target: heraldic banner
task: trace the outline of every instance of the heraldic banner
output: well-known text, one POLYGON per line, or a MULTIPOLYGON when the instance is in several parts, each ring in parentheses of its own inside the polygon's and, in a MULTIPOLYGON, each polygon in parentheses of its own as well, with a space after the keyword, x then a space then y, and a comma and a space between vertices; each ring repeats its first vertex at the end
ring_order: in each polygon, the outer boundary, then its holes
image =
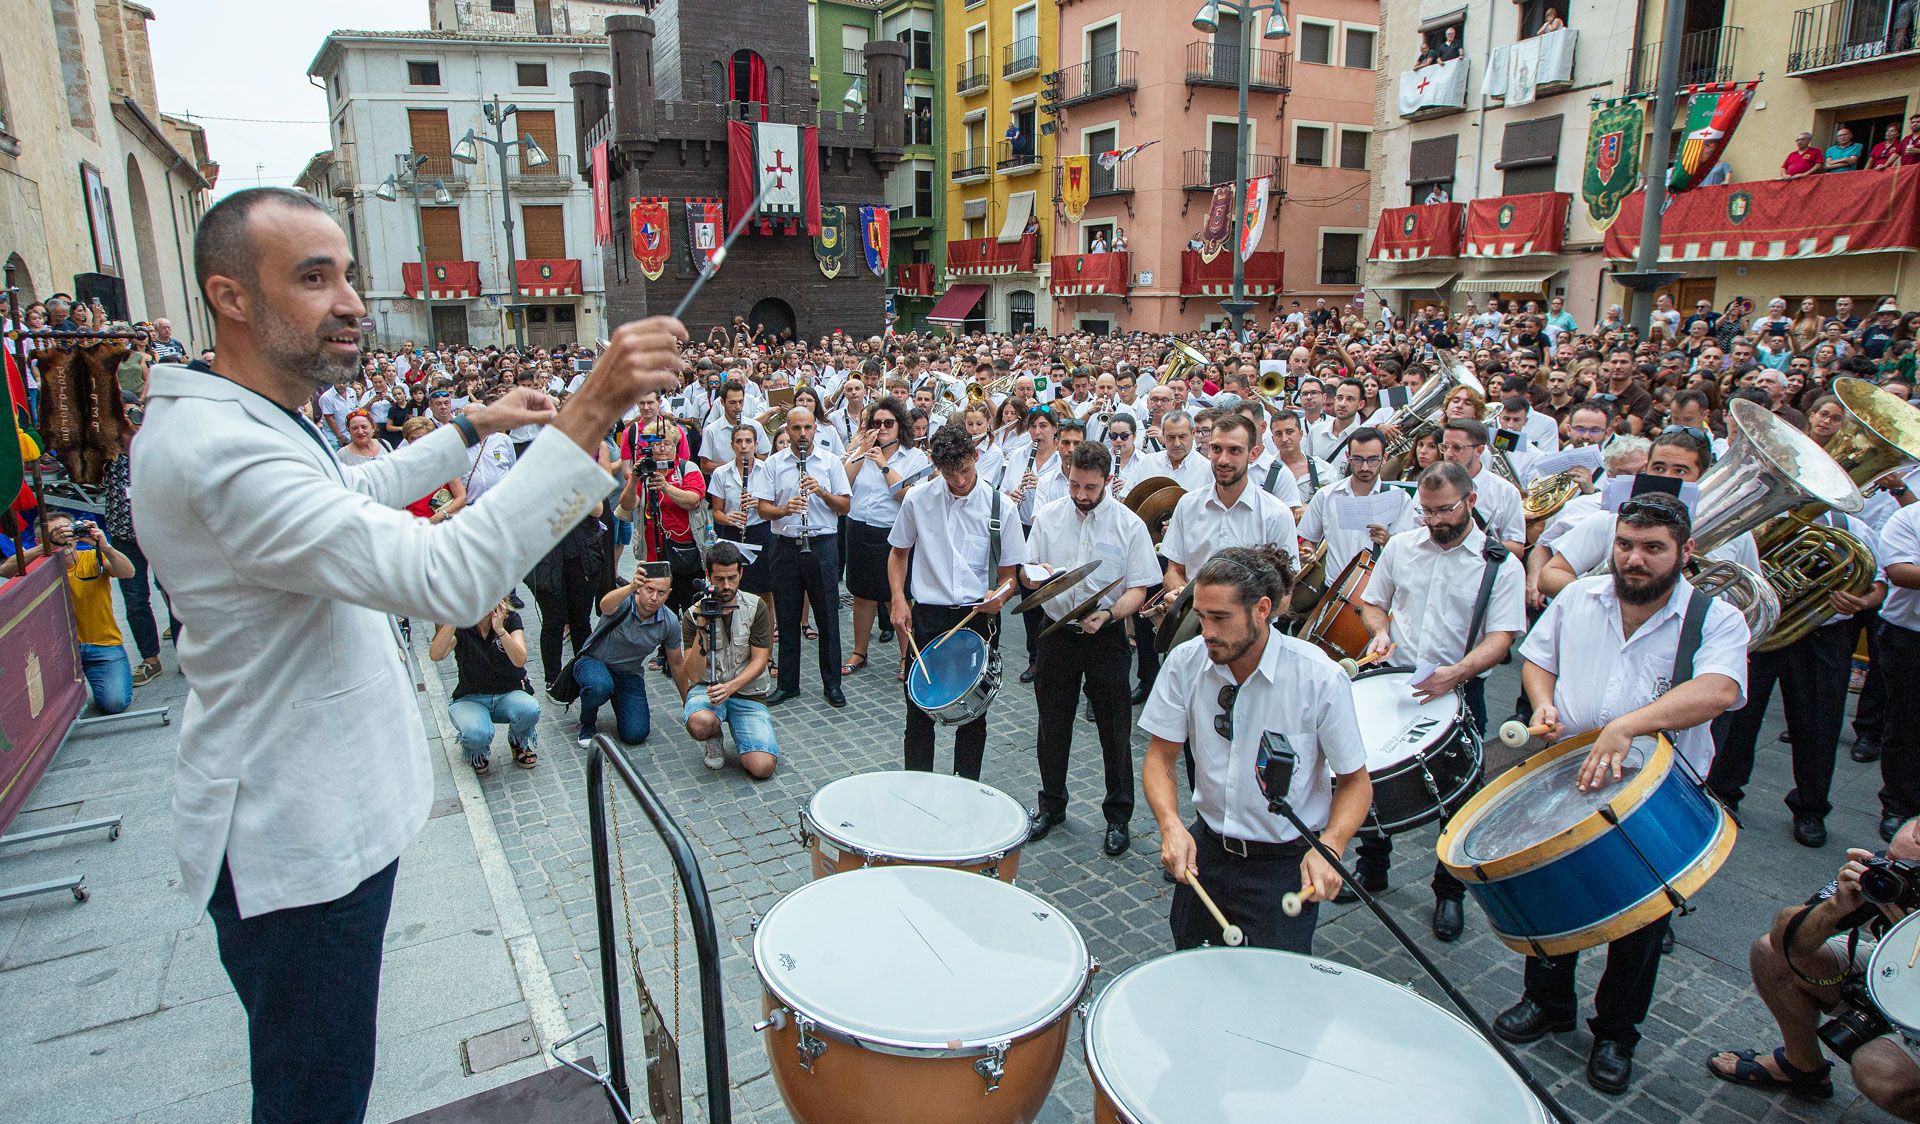
POLYGON ((846 207, 842 205, 822 206, 820 229, 814 240, 814 249, 820 272, 828 278, 837 277, 841 270, 845 255, 846 231, 846 207))
POLYGON ((1240 222, 1240 242, 1239 251, 1242 262, 1250 258, 1262 235, 1267 218, 1272 180, 1272 176, 1259 176, 1246 183, 1246 195, 1240 222))
POLYGON ((1091 157, 1085 154, 1064 157, 1062 163, 1061 197, 1064 214, 1069 222, 1078 223, 1081 219, 1090 198, 1090 179, 1091 157))
POLYGON ((890 225, 888 207, 883 206, 862 206, 859 211, 862 229, 863 244, 868 267, 875 275, 884 277, 887 269, 890 225))
POLYGON ((725 209, 721 200, 708 198, 689 198, 685 200, 688 229, 688 247, 691 264, 704 276, 718 269, 716 258, 724 243, 725 209))
POLYGON ((1221 184, 1214 188, 1211 202, 1202 232, 1200 253, 1203 261, 1211 261, 1225 249, 1233 222, 1234 189, 1232 184, 1221 184))
POLYGON ((1602 233, 1619 217, 1622 201, 1637 188, 1640 177, 1640 147, 1645 121, 1644 106, 1638 97, 1594 102, 1587 158, 1584 171, 1582 193, 1592 225, 1602 233))
POLYGON ((669 219, 668 201, 665 197, 631 198, 629 206, 630 225, 633 254, 647 280, 654 281, 660 278, 670 254, 669 219))
POLYGON ((1689 87, 1691 95, 1679 150, 1674 159, 1668 181, 1669 193, 1681 193, 1696 187, 1719 160, 1753 99, 1758 82, 1744 83, 1719 83, 1689 87))

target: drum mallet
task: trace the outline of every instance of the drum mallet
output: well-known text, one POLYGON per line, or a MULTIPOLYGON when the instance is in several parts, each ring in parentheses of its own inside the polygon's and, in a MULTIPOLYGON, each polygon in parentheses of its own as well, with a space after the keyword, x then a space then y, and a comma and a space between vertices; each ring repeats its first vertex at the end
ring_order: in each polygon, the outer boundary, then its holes
POLYGON ((1503 723, 1499 731, 1499 741, 1508 748, 1517 749, 1524 747, 1532 737, 1546 737, 1554 727, 1550 724, 1545 723, 1529 726, 1514 718, 1503 723))
POLYGON ((1224 942, 1228 946, 1237 947, 1243 944, 1245 939, 1242 931, 1238 926, 1230 924, 1222 912, 1201 885, 1196 875, 1191 870, 1184 873, 1184 880, 1197 896, 1221 928, 1224 942))
POLYGON ((1351 678, 1356 677, 1360 671, 1368 666, 1385 660, 1391 656, 1398 646, 1390 644, 1387 649, 1379 652, 1370 653, 1357 660, 1350 658, 1344 658, 1339 661, 1340 668, 1351 678))

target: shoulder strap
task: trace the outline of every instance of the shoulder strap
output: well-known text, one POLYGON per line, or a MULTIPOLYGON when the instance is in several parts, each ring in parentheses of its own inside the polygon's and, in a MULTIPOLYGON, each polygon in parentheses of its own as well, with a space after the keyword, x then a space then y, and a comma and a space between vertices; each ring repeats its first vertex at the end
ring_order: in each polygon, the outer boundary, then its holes
POLYGON ((1309 496, 1318 492, 1321 486, 1317 468, 1316 459, 1309 452, 1306 457, 1309 470, 1309 481, 1310 485, 1309 496))
POLYGON ((1485 563, 1467 636, 1467 651, 1471 651, 1479 642, 1500 566, 1511 553, 1500 541, 1489 536, 1484 544, 1483 555, 1485 563))
POLYGON ((1002 524, 1001 513, 1002 495, 998 488, 993 488, 992 492, 990 515, 988 522, 988 548, 985 573, 985 596, 991 595, 995 585, 994 579, 997 569, 1000 547, 1002 524))
POLYGON ((1712 604, 1711 595, 1695 587, 1692 592, 1683 622, 1674 660, 1672 682, 1678 684, 1690 680, 1694 674, 1694 661, 1702 641, 1705 621, 1712 604))
POLYGON ((1283 463, 1277 456, 1269 469, 1263 490, 1269 494, 1273 494, 1279 474, 1284 468, 1283 463))

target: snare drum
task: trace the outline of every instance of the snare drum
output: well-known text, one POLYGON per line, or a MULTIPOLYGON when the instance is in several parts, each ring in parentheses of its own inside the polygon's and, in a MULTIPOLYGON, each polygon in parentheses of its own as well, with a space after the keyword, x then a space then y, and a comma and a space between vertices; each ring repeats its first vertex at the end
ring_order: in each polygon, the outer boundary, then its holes
POLYGON ((814 878, 868 866, 906 864, 952 867, 1014 882, 1029 825, 1024 807, 1010 796, 980 782, 942 774, 909 771, 860 774, 829 783, 813 796, 802 813, 802 832, 811 852, 814 878))
POLYGON ((1599 733, 1593 731, 1549 746, 1489 783, 1456 813, 1436 844, 1440 861, 1477 898, 1504 944, 1526 955, 1555 956, 1601 945, 1656 921, 1702 888, 1732 852, 1737 831, 1732 819, 1674 761, 1675 749, 1664 736, 1635 738, 1625 761, 1623 779, 1584 793, 1576 788, 1576 777, 1599 733))
POLYGON ((1467 800, 1481 776, 1482 746, 1460 691, 1421 704, 1410 689, 1414 672, 1395 668, 1375 668, 1362 672, 1352 683, 1355 708, 1368 757, 1367 767, 1373 785, 1373 806, 1362 832, 1372 835, 1390 835, 1411 830, 1447 816, 1467 800))
POLYGON ((999 686, 1000 676, 997 660, 992 656, 986 638, 965 627, 939 637, 922 649, 910 667, 906 692, 913 703, 942 725, 963 725, 985 714, 999 686))
POLYGON ((1349 561, 1309 616, 1300 634, 1336 660, 1346 657, 1357 660, 1366 654, 1370 636, 1359 610, 1360 599, 1370 578, 1375 560, 1371 550, 1361 550, 1349 561))
POLYGON ((1920 964, 1910 966, 1920 934, 1920 914, 1910 914, 1892 926, 1876 945, 1868 964, 1866 983, 1869 996, 1882 1015, 1910 1042, 1920 1043, 1920 964))
POLYGON ((1347 966, 1277 950, 1204 948, 1160 956, 1127 969, 1104 988, 1088 1011, 1082 1036, 1095 1094, 1095 1124, 1153 1124, 1200 1121, 1210 1124, 1252 1124, 1320 1120, 1542 1124, 1550 1118, 1490 1045, 1455 1015, 1405 987, 1347 966))
POLYGON ((1054 906, 1015 886, 946 868, 898 866, 855 871, 808 883, 772 905, 754 934, 753 955, 764 989, 764 1031, 773 1075, 788 1109, 799 1124, 1023 1124, 1034 1119, 1052 1087, 1067 1044, 1070 1015, 1085 992, 1095 965, 1075 927, 1054 906))

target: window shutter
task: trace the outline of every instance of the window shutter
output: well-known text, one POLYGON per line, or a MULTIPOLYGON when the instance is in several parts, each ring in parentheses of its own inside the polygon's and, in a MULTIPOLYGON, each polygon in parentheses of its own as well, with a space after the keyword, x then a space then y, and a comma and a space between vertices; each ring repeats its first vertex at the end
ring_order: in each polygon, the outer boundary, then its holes
POLYGON ((430 158, 421 170, 425 174, 450 174, 452 167, 450 156, 451 146, 447 110, 408 109, 408 120, 412 153, 430 158))
POLYGON ((1495 166, 1500 169, 1546 165, 1557 163, 1562 121, 1561 114, 1549 117, 1509 123, 1503 133, 1500 159, 1495 166))
POLYGON ((566 257, 565 235, 562 205, 525 205, 522 210, 525 257, 530 260, 549 259, 562 259, 566 257))
POLYGON ((523 156, 518 169, 522 174, 554 172, 559 157, 554 110, 536 111, 521 110, 512 118, 521 134, 532 136, 541 149, 555 162, 539 169, 526 168, 523 156))
POLYGON ((421 209, 421 217, 428 260, 437 262, 465 260, 461 231, 459 207, 455 206, 426 206, 421 209))
POLYGON ((1430 184, 1451 182, 1454 178, 1458 136, 1453 133, 1413 142, 1410 148, 1408 185, 1413 186, 1425 186, 1430 184))

